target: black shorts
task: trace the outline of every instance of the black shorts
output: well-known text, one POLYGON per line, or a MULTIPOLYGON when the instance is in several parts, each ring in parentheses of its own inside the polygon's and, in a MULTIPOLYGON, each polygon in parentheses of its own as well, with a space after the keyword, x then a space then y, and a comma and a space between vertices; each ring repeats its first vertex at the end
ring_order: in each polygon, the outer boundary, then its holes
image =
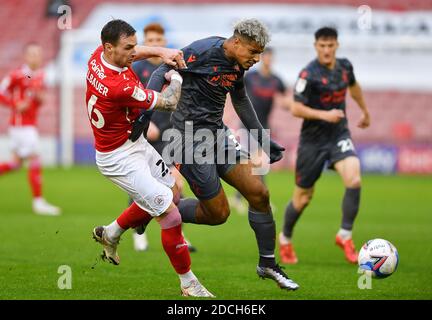
MULTIPOLYGON (((208 163, 185 163, 185 148, 183 148, 183 164, 176 163, 175 166, 185 178, 196 197, 201 200, 208 200, 213 198, 220 192, 221 187, 220 177, 222 177, 227 173, 237 164, 242 160, 247 161, 249 158, 249 154, 243 150, 228 127, 216 140, 220 142, 214 145, 214 154, 208 163)), ((209 146, 205 141, 193 142, 193 149, 195 152, 209 146)))
POLYGON ((313 187, 315 183, 319 178, 323 170, 326 163, 329 169, 334 169, 334 164, 339 161, 351 156, 357 157, 356 152, 349 133, 345 133, 338 136, 339 137, 324 144, 318 144, 315 142, 301 142, 298 147, 295 173, 296 185, 301 188, 307 189, 313 187))

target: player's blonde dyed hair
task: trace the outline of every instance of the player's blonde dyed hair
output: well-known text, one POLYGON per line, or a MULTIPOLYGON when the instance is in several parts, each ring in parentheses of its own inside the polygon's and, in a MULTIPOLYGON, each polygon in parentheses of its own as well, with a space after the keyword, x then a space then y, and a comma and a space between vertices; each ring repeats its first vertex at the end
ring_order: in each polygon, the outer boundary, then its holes
POLYGON ((254 41, 264 48, 268 44, 270 40, 270 34, 266 26, 257 19, 251 18, 253 19, 244 19, 237 22, 234 26, 234 35, 238 35, 246 38, 249 40, 254 41))

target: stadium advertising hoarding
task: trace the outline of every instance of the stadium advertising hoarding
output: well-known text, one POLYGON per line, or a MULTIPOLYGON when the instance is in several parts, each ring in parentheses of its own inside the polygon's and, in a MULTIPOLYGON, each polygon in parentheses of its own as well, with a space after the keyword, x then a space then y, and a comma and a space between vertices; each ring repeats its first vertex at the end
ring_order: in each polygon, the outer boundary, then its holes
POLYGON ((368 172, 388 174, 395 173, 397 170, 398 148, 394 146, 381 144, 373 145, 361 145, 357 148, 357 152, 360 159, 361 164, 361 168, 363 172, 368 172))
POLYGON ((429 146, 424 145, 422 146, 403 146, 399 148, 398 157, 398 172, 402 173, 411 174, 428 174, 432 173, 432 146, 428 145, 429 146))
MULTIPOLYGON (((359 144, 356 148, 361 164, 361 168, 363 172, 373 173, 388 174, 402 173, 403 174, 432 174, 432 145, 404 145, 400 146, 389 144, 359 144)), ((297 146, 293 144, 287 150, 288 165, 290 169, 295 169, 296 153, 297 146)))

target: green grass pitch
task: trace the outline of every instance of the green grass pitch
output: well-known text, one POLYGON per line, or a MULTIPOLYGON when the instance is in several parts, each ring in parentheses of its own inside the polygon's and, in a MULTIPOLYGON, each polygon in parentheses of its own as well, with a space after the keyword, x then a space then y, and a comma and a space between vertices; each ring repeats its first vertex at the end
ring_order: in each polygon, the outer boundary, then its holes
MULTIPOLYGON (((357 284, 359 277, 356 266, 346 263, 342 252, 333 242, 341 220, 340 203, 344 190, 339 177, 327 172, 318 182, 314 199, 300 220, 293 236, 300 264, 285 267, 286 272, 302 287, 296 292, 281 291, 271 280, 260 280, 256 274, 257 252, 254 235, 248 224, 247 215, 233 211, 226 224, 214 227, 193 225, 185 225, 185 233, 199 251, 192 254, 193 270, 203 283, 220 299, 432 299, 432 204, 432 177, 409 177, 364 175, 361 209, 355 225, 354 239, 358 247, 367 240, 379 237, 390 241, 399 249, 400 263, 395 275, 383 280, 373 280, 371 289, 360 290, 357 284)), ((159 226, 153 221, 148 228, 150 246, 148 252, 138 253, 133 250, 130 231, 124 235, 119 248, 122 263, 117 267, 99 260, 101 247, 91 239, 91 231, 94 226, 109 223, 120 214, 126 205, 127 195, 98 173, 96 167, 75 167, 71 169, 44 169, 44 191, 47 199, 63 208, 61 217, 47 217, 37 216, 31 212, 30 193, 25 170, 0 177, 0 299, 181 299, 178 279, 161 247, 159 226), (72 290, 60 290, 57 285, 60 275, 57 270, 63 265, 71 266, 72 274, 72 290)), ((275 215, 278 233, 281 229, 284 208, 293 190, 293 173, 273 172, 267 178, 272 201, 276 208, 275 215)), ((232 195, 232 189, 226 186, 227 193, 232 195)))

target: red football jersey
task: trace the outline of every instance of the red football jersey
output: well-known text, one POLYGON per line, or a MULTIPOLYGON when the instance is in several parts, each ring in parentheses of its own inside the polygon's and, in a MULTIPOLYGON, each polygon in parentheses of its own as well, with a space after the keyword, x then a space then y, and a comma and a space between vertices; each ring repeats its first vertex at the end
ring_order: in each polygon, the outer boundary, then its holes
POLYGON ((121 68, 109 64, 103 57, 103 46, 98 47, 89 60, 86 81, 87 85, 86 100, 89 118, 93 131, 95 139, 95 147, 97 151, 104 152, 112 151, 124 144, 128 138, 132 128, 132 123, 139 115, 142 108, 150 110, 153 109, 157 101, 157 92, 145 89, 132 69, 127 67, 121 68))
POLYGON ((30 125, 35 126, 37 122, 37 118, 38 110, 41 104, 39 96, 45 89, 44 84, 44 74, 43 70, 38 70, 34 71, 25 65, 9 73, 2 81, 0 85, 0 93, 3 103, 8 102, 12 112, 9 122, 11 126, 17 126, 30 125), (29 106, 24 111, 18 111, 16 107, 16 103, 25 100, 29 102, 29 106))

